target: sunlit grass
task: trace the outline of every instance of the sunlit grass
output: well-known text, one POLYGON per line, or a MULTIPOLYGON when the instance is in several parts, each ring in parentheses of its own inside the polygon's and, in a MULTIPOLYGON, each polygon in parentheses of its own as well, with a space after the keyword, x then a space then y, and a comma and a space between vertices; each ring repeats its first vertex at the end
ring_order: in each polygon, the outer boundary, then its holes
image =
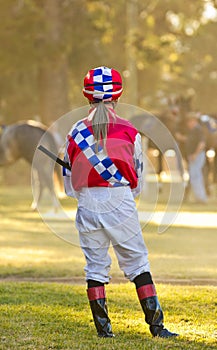
MULTIPOLYGON (((1 222, 0 249, 0 269, 2 277, 11 276, 34 277, 61 277, 84 276, 84 271, 85 261, 83 255, 79 246, 69 244, 56 236, 42 220, 38 213, 30 211, 31 195, 30 189, 22 188, 4 188, 0 190, 0 218, 1 222)), ((158 225, 150 223, 143 228, 145 240, 149 250, 149 257, 151 264, 152 273, 156 280, 166 281, 168 279, 210 279, 214 281, 217 279, 216 260, 216 246, 217 240, 216 229, 207 228, 170 227, 164 234, 158 234, 158 225)), ((118 266, 117 261, 111 248, 111 255, 113 262, 111 272, 112 277, 124 277, 118 266)), ((73 210, 76 208, 70 200, 65 199, 61 201, 68 210, 73 210)), ((69 228, 69 238, 73 230, 70 223, 69 228)), ((57 224, 61 227, 63 223, 57 220, 57 224)))
POLYGON ((169 340, 152 338, 150 334, 137 298, 133 283, 110 285, 106 287, 109 312, 114 332, 117 336, 113 339, 98 339, 96 333, 86 295, 85 286, 76 285, 72 286, 59 284, 17 283, 1 283, 0 288, 1 301, 0 310, 1 333, 0 338, 2 349, 33 349, 37 350, 48 349, 77 350, 94 349, 112 349, 116 350, 123 349, 139 350, 148 349, 177 349, 190 350, 215 349, 216 341, 216 330, 215 326, 216 318, 216 287, 194 287, 163 285, 157 285, 159 298, 164 310, 165 324, 170 330, 179 332, 179 338, 169 340))
MULTIPOLYGON (((137 298, 134 285, 130 283, 122 284, 111 284, 106 287, 110 314, 116 339, 97 339, 86 295, 83 269, 86 264, 80 247, 69 244, 56 236, 42 220, 38 213, 30 212, 31 194, 29 189, 9 188, 1 189, 0 206, 1 233, 0 238, 0 265, 1 277, 9 277, 16 281, 15 277, 20 278, 70 278, 78 276, 83 278, 83 285, 72 285, 7 282, 0 282, 0 321, 1 325, 0 348, 5 349, 32 349, 37 350, 50 349, 73 350, 98 349, 155 350, 178 349, 185 350, 216 349, 216 316, 217 291, 216 287, 206 286, 201 287, 169 285, 159 284, 158 281, 192 279, 197 281, 203 279, 204 283, 215 282, 217 277, 216 264, 216 229, 176 227, 170 227, 164 234, 158 235, 158 225, 151 223, 144 227, 145 240, 149 249, 149 255, 154 279, 157 283, 157 287, 159 298, 164 310, 165 318, 165 325, 172 330, 180 333, 180 337, 172 340, 155 339, 151 337, 137 298)), ((124 276, 119 269, 114 253, 110 250, 113 261, 111 273, 113 277, 124 276)), ((61 201, 68 210, 75 209, 72 202, 65 199, 61 201)), ((158 204, 162 210, 164 204, 158 204)))

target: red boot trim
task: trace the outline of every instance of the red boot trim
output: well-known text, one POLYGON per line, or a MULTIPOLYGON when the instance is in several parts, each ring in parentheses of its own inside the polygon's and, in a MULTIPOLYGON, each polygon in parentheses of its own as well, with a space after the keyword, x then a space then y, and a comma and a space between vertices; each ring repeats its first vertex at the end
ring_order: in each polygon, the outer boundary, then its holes
POLYGON ((99 299, 105 298, 105 290, 104 286, 98 286, 100 287, 96 287, 88 288, 87 291, 89 301, 91 301, 99 299))
POLYGON ((149 297, 155 296, 157 295, 156 290, 154 284, 147 284, 149 285, 144 285, 138 288, 137 291, 138 296, 139 300, 142 300, 149 297))

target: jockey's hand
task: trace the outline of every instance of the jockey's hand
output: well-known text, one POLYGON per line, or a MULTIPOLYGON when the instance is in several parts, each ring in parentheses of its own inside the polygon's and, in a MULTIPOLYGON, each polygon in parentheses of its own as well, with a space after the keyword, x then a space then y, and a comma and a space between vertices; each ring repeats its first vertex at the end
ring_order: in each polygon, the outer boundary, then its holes
POLYGON ((189 154, 188 159, 191 163, 192 162, 196 159, 197 155, 198 154, 194 153, 190 155, 189 154))

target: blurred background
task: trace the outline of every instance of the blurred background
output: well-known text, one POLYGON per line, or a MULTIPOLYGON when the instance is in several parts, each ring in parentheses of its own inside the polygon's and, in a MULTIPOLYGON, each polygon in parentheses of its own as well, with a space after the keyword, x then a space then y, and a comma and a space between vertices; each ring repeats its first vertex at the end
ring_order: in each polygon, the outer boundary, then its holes
MULTIPOLYGON (((132 104, 155 113, 160 112, 173 100, 181 97, 193 108, 204 114, 216 115, 215 99, 217 88, 217 55, 216 44, 217 0, 195 0, 190 2, 186 0, 121 0, 117 1, 109 0, 0 0, 1 19, 0 24, 0 124, 6 125, 21 120, 31 119, 42 122, 47 126, 67 112, 86 104, 82 91, 83 78, 90 68, 102 65, 116 68, 123 76, 124 92, 121 102, 132 104)), ((9 172, 7 176, 3 175, 5 181, 9 183, 12 176, 9 172)), ((23 171, 16 181, 26 181, 23 171)))
MULTIPOLYGON (((83 79, 89 69, 103 65, 117 69, 123 76, 124 94, 119 101, 159 114, 180 99, 186 103, 189 108, 215 117, 217 113, 216 99, 217 87, 217 0, 211 0, 76 0, 0 0, 0 124, 4 126, 18 121, 31 119, 49 126, 64 114, 88 104, 82 93, 83 79)), ((71 254, 71 246, 66 246, 57 239, 52 247, 48 231, 35 213, 31 213, 29 209, 31 201, 30 172, 31 168, 23 159, 7 168, 0 166, 0 211, 3 249, 1 265, 6 267, 3 274, 44 275, 58 275, 57 266, 61 276, 71 274, 71 267, 74 275, 82 273, 81 252, 75 265, 75 256, 61 265, 60 248, 68 250, 65 258, 71 254), (44 249, 45 245, 50 247, 50 253, 44 249), (49 258, 52 263, 50 269, 49 258)), ((151 257, 154 272, 166 276, 173 265, 172 276, 184 277, 193 275, 199 278, 216 277, 214 259, 216 259, 216 247, 213 243, 216 236, 216 225, 215 222, 210 230, 196 227, 190 231, 187 227, 184 234, 178 227, 177 235, 166 235, 159 241, 157 236, 151 236, 155 227, 150 229, 150 238, 149 244, 153 253, 151 257), (161 261, 162 253, 176 260, 168 260, 163 272, 161 261), (170 238, 174 240, 171 246, 170 238)), ((216 212, 216 193, 215 204, 208 208, 185 207, 185 210, 202 212, 206 210, 216 212)))
POLYGON ((22 119, 39 119, 47 125, 73 108, 87 104, 81 92, 84 76, 89 69, 101 65, 114 67, 123 74, 125 92, 120 102, 134 104, 148 110, 160 109, 171 95, 191 96, 193 105, 204 113, 216 113, 215 99, 217 88, 217 55, 216 44, 217 0, 207 0, 182 1, 176 0, 107 0, 0 0, 1 19, 0 24, 0 122, 7 124, 22 119))

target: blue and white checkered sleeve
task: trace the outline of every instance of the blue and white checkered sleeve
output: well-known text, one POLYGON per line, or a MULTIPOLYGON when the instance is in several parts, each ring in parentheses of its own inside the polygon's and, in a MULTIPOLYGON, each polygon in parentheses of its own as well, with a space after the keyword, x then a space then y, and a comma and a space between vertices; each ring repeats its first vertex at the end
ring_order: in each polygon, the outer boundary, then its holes
MULTIPOLYGON (((72 185, 71 178, 71 171, 63 167, 63 175, 64 187, 66 195, 70 197, 77 198, 78 196, 77 192, 74 189, 72 185)), ((67 150, 68 150, 68 144, 69 142, 67 140, 65 147, 64 161, 69 164, 70 164, 70 162, 67 150)))
POLYGON ((135 168, 137 175, 138 179, 138 183, 137 187, 132 190, 132 191, 134 198, 138 196, 141 192, 143 187, 143 157, 142 146, 141 135, 138 133, 136 136, 136 138, 134 144, 134 162, 135 168))

